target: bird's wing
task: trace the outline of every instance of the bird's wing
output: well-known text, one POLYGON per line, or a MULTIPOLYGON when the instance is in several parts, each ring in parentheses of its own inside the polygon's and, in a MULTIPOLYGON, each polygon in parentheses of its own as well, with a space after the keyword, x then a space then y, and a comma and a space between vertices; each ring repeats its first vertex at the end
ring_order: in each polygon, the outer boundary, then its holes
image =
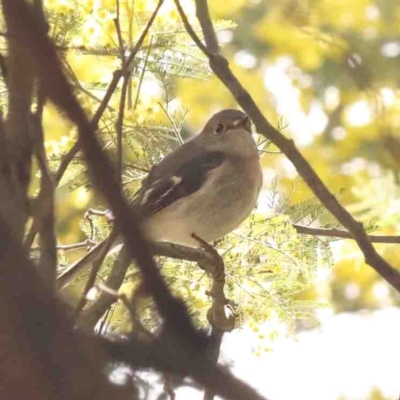
MULTIPOLYGON (((154 214, 168 206, 174 202, 199 190, 203 185, 209 172, 221 165, 225 158, 223 154, 219 152, 205 152, 200 149, 193 148, 190 157, 183 151, 178 153, 174 151, 174 157, 167 156, 162 162, 153 168, 149 175, 145 180, 142 187, 138 192, 132 202, 132 207, 138 207, 139 211, 140 217, 145 218, 154 214)), ((100 254, 107 241, 113 242, 117 241, 118 231, 114 228, 110 234, 110 238, 100 243, 94 248, 83 258, 69 267, 58 276, 58 283, 59 287, 63 287, 70 283, 79 273, 87 269, 100 254)))
POLYGON ((190 195, 200 189, 203 185, 209 173, 223 163, 224 159, 224 155, 220 152, 206 152, 197 155, 193 158, 184 162, 178 167, 169 172, 166 176, 160 170, 163 166, 159 164, 153 174, 151 173, 143 185, 137 198, 136 206, 138 206, 142 217, 146 218, 158 212, 180 199, 190 195))

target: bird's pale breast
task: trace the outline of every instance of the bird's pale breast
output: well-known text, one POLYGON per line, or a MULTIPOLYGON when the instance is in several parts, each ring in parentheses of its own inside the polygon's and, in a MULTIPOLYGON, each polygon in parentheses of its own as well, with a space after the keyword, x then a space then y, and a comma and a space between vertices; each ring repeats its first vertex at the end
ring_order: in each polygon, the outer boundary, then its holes
POLYGON ((144 227, 145 232, 149 239, 156 241, 167 241, 197 247, 197 243, 190 235, 194 233, 209 242, 219 239, 233 230, 250 214, 256 204, 262 181, 262 173, 258 158, 254 157, 254 161, 246 162, 240 169, 233 163, 225 163, 211 172, 206 184, 197 192, 181 200, 177 201, 153 216, 146 221, 144 227))

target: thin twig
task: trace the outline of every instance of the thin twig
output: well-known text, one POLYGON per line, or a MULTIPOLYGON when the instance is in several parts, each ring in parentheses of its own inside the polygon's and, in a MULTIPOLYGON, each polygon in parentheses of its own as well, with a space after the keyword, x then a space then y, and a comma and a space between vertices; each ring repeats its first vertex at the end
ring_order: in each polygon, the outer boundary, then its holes
POLYGON ((129 312, 132 322, 134 325, 135 333, 142 337, 146 340, 155 340, 157 336, 147 329, 143 324, 137 312, 135 305, 139 303, 139 298, 143 293, 143 285, 139 285, 132 295, 131 300, 123 293, 119 295, 117 291, 118 299, 122 301, 122 302, 129 312))
MULTIPOLYGON (((77 325, 82 328, 89 331, 93 331, 94 328, 99 320, 110 307, 114 304, 116 300, 115 296, 113 296, 108 292, 103 290, 95 301, 90 304, 80 315, 77 322, 77 325)), ((131 260, 130 254, 126 251, 126 247, 122 249, 114 263, 108 276, 104 284, 104 286, 116 292, 118 292, 122 284, 131 260)))
POLYGON ((114 23, 116 28, 119 46, 120 56, 123 67, 125 64, 125 52, 124 45, 121 28, 120 21, 120 0, 116 0, 116 18, 114 19, 114 23))
MULTIPOLYGON (((96 246, 97 242, 87 239, 85 241, 67 245, 58 245, 56 246, 57 250, 66 251, 76 250, 89 247, 96 246)), ((39 247, 32 247, 31 250, 32 252, 39 251, 42 249, 39 247)))
MULTIPOLYGON (((353 236, 350 232, 341 229, 333 228, 315 228, 301 225, 293 224, 292 226, 296 229, 297 233, 302 234, 316 236, 320 236, 342 238, 355 240, 353 236)), ((369 240, 374 243, 399 244, 400 244, 400 236, 393 235, 368 235, 369 240)))
POLYGON ((123 84, 121 92, 121 96, 120 100, 118 116, 116 123, 117 147, 117 164, 118 178, 122 183, 123 165, 123 122, 125 106, 126 102, 127 90, 129 82, 129 76, 125 75, 123 80, 123 84))
POLYGON ((184 142, 179 130, 176 126, 174 121, 172 117, 171 117, 167 108, 163 106, 161 102, 158 103, 162 109, 164 113, 168 119, 177 138, 181 146, 184 142))
POLYGON ((100 255, 102 250, 106 244, 108 240, 114 240, 118 237, 117 230, 113 228, 108 238, 99 243, 95 246, 83 257, 65 269, 58 275, 57 280, 57 285, 60 289, 66 286, 79 274, 87 270, 93 262, 94 262, 98 259, 100 255))
MULTIPOLYGON (((133 105, 133 109, 134 111, 137 107, 139 100, 141 89, 143 83, 147 65, 151 50, 152 50, 152 43, 153 39, 151 35, 150 40, 150 42, 148 47, 144 61, 143 67, 140 75, 136 93, 135 100, 133 105)), ((130 108, 131 110, 132 106, 130 103, 129 110, 130 108)))
POLYGON ((114 241, 112 236, 110 235, 106 240, 105 244, 102 248, 98 257, 93 263, 91 271, 88 279, 85 285, 85 287, 81 295, 74 312, 73 320, 76 320, 81 312, 85 306, 87 301, 87 295, 90 289, 94 286, 96 278, 103 262, 111 248, 114 241))
MULTIPOLYGON (((132 50, 127 60, 123 69, 117 70, 114 72, 112 81, 109 85, 100 105, 92 119, 91 124, 96 131, 99 122, 120 80, 130 68, 132 63, 134 60, 136 55, 140 49, 148 33, 163 2, 163 0, 159 0, 158 4, 146 25, 141 35, 132 50)), ((56 185, 60 182, 68 166, 80 149, 80 143, 78 140, 75 144, 64 157, 56 173, 55 177, 56 185)))
MULTIPOLYGON (((99 104, 101 104, 103 100, 97 97, 82 85, 75 73, 73 69, 65 56, 63 54, 59 57, 61 57, 68 73, 70 76, 73 83, 77 88, 99 104)), ((107 108, 112 111, 114 111, 114 108, 107 104, 107 108)))

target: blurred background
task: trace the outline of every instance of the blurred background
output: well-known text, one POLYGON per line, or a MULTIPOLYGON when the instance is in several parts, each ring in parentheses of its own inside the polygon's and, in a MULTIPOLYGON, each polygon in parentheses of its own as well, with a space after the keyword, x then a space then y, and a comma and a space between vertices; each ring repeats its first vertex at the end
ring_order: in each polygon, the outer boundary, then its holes
MULTIPOLYGON (((354 216, 363 221, 373 234, 397 235, 400 231, 400 3, 396 0, 227 0, 209 2, 222 49, 236 75, 251 94, 269 121, 294 141, 330 189, 354 216)), ((395 339, 400 334, 399 296, 367 265, 353 241, 313 238, 313 249, 305 260, 288 248, 283 250, 297 259, 302 272, 290 277, 288 300, 290 307, 301 305, 293 314, 276 312, 265 304, 261 310, 244 297, 239 299, 233 282, 231 295, 244 308, 239 330, 227 336, 224 345, 225 360, 231 361, 234 369, 271 398, 375 400, 397 398, 400 388, 393 363, 400 352, 395 339)), ((184 33, 172 0, 166 0, 135 66, 125 120, 126 160, 125 181, 127 193, 134 192, 149 167, 172 149, 198 131, 214 111, 237 107, 231 95, 209 71, 204 56, 196 50, 184 33)), ((88 113, 93 113, 120 61, 114 22, 116 7, 114 0, 46 0, 53 36, 60 46, 71 78, 88 113)), ((273 146, 258 137, 264 170, 264 186, 255 218, 277 225, 284 222, 330 227, 336 224, 319 206, 288 160, 273 146)), ((84 240, 89 230, 82 214, 90 207, 106 207, 92 191, 82 161, 78 156, 61 183, 57 195, 59 243, 68 244, 84 240)), ((75 131, 50 105, 45 110, 46 147, 55 166, 74 141, 75 131)), ((152 0, 120 1, 123 37, 128 47, 134 43, 156 3, 152 0)), ((112 157, 115 113, 120 100, 116 94, 101 127, 102 138, 112 157)), ((176 286, 179 293, 199 310, 207 306, 204 288, 176 286)), ((379 252, 395 267, 400 266, 399 244, 378 244, 379 252)), ((187 0, 181 2, 191 22, 196 23, 194 4, 187 0)), ((276 260, 269 270, 278 275, 287 270, 282 261, 276 260)), ((61 254, 66 265, 83 253, 61 254)), ((231 237, 238 254, 255 250, 242 247, 231 237)), ((287 237, 296 242, 303 240, 292 229, 287 237)), ((254 237, 247 225, 239 234, 254 237)), ((278 228, 269 226, 266 236, 275 235, 278 228)), ((281 251, 282 238, 275 237, 281 251)))

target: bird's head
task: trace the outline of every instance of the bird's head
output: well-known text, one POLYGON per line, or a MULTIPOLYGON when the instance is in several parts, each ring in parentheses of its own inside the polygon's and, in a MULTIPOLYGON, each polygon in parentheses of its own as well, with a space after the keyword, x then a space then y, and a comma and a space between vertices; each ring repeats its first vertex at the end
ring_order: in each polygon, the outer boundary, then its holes
POLYGON ((206 145, 216 151, 223 151, 226 153, 230 153, 233 155, 254 155, 256 151, 256 147, 251 130, 251 122, 247 115, 240 110, 232 109, 226 109, 214 114, 208 121, 203 129, 199 134, 198 137, 206 145))

